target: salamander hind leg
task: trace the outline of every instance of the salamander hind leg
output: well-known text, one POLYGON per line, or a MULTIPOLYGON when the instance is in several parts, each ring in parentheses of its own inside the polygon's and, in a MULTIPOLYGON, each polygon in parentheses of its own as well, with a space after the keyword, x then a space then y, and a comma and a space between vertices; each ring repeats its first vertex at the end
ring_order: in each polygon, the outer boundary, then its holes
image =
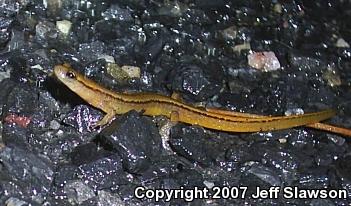
POLYGON ((184 101, 183 100, 180 94, 176 92, 173 92, 171 96, 172 99, 180 101, 184 101))
POLYGON ((174 122, 175 123, 179 121, 179 113, 176 111, 172 111, 170 117, 171 122, 174 122))

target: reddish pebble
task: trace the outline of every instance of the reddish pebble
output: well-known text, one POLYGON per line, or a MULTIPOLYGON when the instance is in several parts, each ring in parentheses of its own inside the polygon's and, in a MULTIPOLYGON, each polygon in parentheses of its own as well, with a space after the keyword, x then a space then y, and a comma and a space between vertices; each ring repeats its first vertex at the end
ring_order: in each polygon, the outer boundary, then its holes
POLYGON ((19 116, 15 114, 11 114, 7 116, 6 116, 4 120, 7 123, 14 123, 24 128, 26 128, 31 121, 31 117, 19 116))

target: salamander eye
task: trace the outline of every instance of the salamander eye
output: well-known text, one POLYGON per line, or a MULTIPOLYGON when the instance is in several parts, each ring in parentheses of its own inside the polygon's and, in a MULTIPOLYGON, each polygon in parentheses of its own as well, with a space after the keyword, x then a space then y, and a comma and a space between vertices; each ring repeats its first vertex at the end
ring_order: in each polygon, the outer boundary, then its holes
POLYGON ((71 79, 75 79, 76 77, 76 76, 73 72, 69 71, 66 73, 66 77, 70 78, 71 79))

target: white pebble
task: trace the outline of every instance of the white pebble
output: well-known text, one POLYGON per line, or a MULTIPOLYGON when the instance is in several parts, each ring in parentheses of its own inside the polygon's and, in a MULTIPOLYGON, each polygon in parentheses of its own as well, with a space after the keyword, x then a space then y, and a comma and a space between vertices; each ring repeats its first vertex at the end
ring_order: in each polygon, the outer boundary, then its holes
POLYGON ((336 47, 343 48, 349 48, 350 46, 343 38, 339 38, 336 43, 336 47))
POLYGON ((248 55, 248 64, 253 68, 265 71, 272 71, 277 70, 281 68, 280 63, 274 52, 269 51, 267 52, 254 52, 248 55))
POLYGON ((71 29, 72 23, 70 21, 66 20, 61 20, 63 21, 57 21, 56 23, 56 27, 63 35, 67 36, 69 33, 71 29))
POLYGON ((98 55, 98 59, 103 59, 108 63, 115 63, 114 57, 109 55, 101 54, 102 55, 98 55))
POLYGON ((125 65, 120 68, 127 73, 130 78, 140 78, 141 74, 140 68, 135 66, 134 66, 125 65))

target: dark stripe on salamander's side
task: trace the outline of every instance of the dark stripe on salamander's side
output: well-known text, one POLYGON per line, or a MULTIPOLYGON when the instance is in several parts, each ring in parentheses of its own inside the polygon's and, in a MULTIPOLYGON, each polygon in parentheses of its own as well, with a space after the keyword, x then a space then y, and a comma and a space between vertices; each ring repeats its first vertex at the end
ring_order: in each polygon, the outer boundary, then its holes
MULTIPOLYGON (((91 90, 100 92, 107 96, 111 98, 116 99, 122 102, 137 104, 159 103, 162 103, 174 106, 177 106, 194 113, 205 116, 211 118, 227 121, 235 123, 259 123, 270 122, 286 120, 290 120, 302 117, 297 115, 295 116, 288 117, 281 119, 274 119, 266 120, 260 119, 248 121, 240 120, 234 120, 223 117, 212 115, 214 114, 209 114, 208 112, 194 109, 193 110, 191 106, 185 105, 186 104, 170 101, 162 101, 155 99, 142 101, 130 100, 126 100, 116 95, 111 95, 115 92, 111 91, 112 94, 108 93, 103 90, 108 90, 104 88, 102 89, 99 87, 94 88, 77 79, 84 87, 91 90)), ((317 116, 321 113, 316 113, 318 114, 305 114, 304 118, 305 117, 308 116, 310 117, 317 116)))

